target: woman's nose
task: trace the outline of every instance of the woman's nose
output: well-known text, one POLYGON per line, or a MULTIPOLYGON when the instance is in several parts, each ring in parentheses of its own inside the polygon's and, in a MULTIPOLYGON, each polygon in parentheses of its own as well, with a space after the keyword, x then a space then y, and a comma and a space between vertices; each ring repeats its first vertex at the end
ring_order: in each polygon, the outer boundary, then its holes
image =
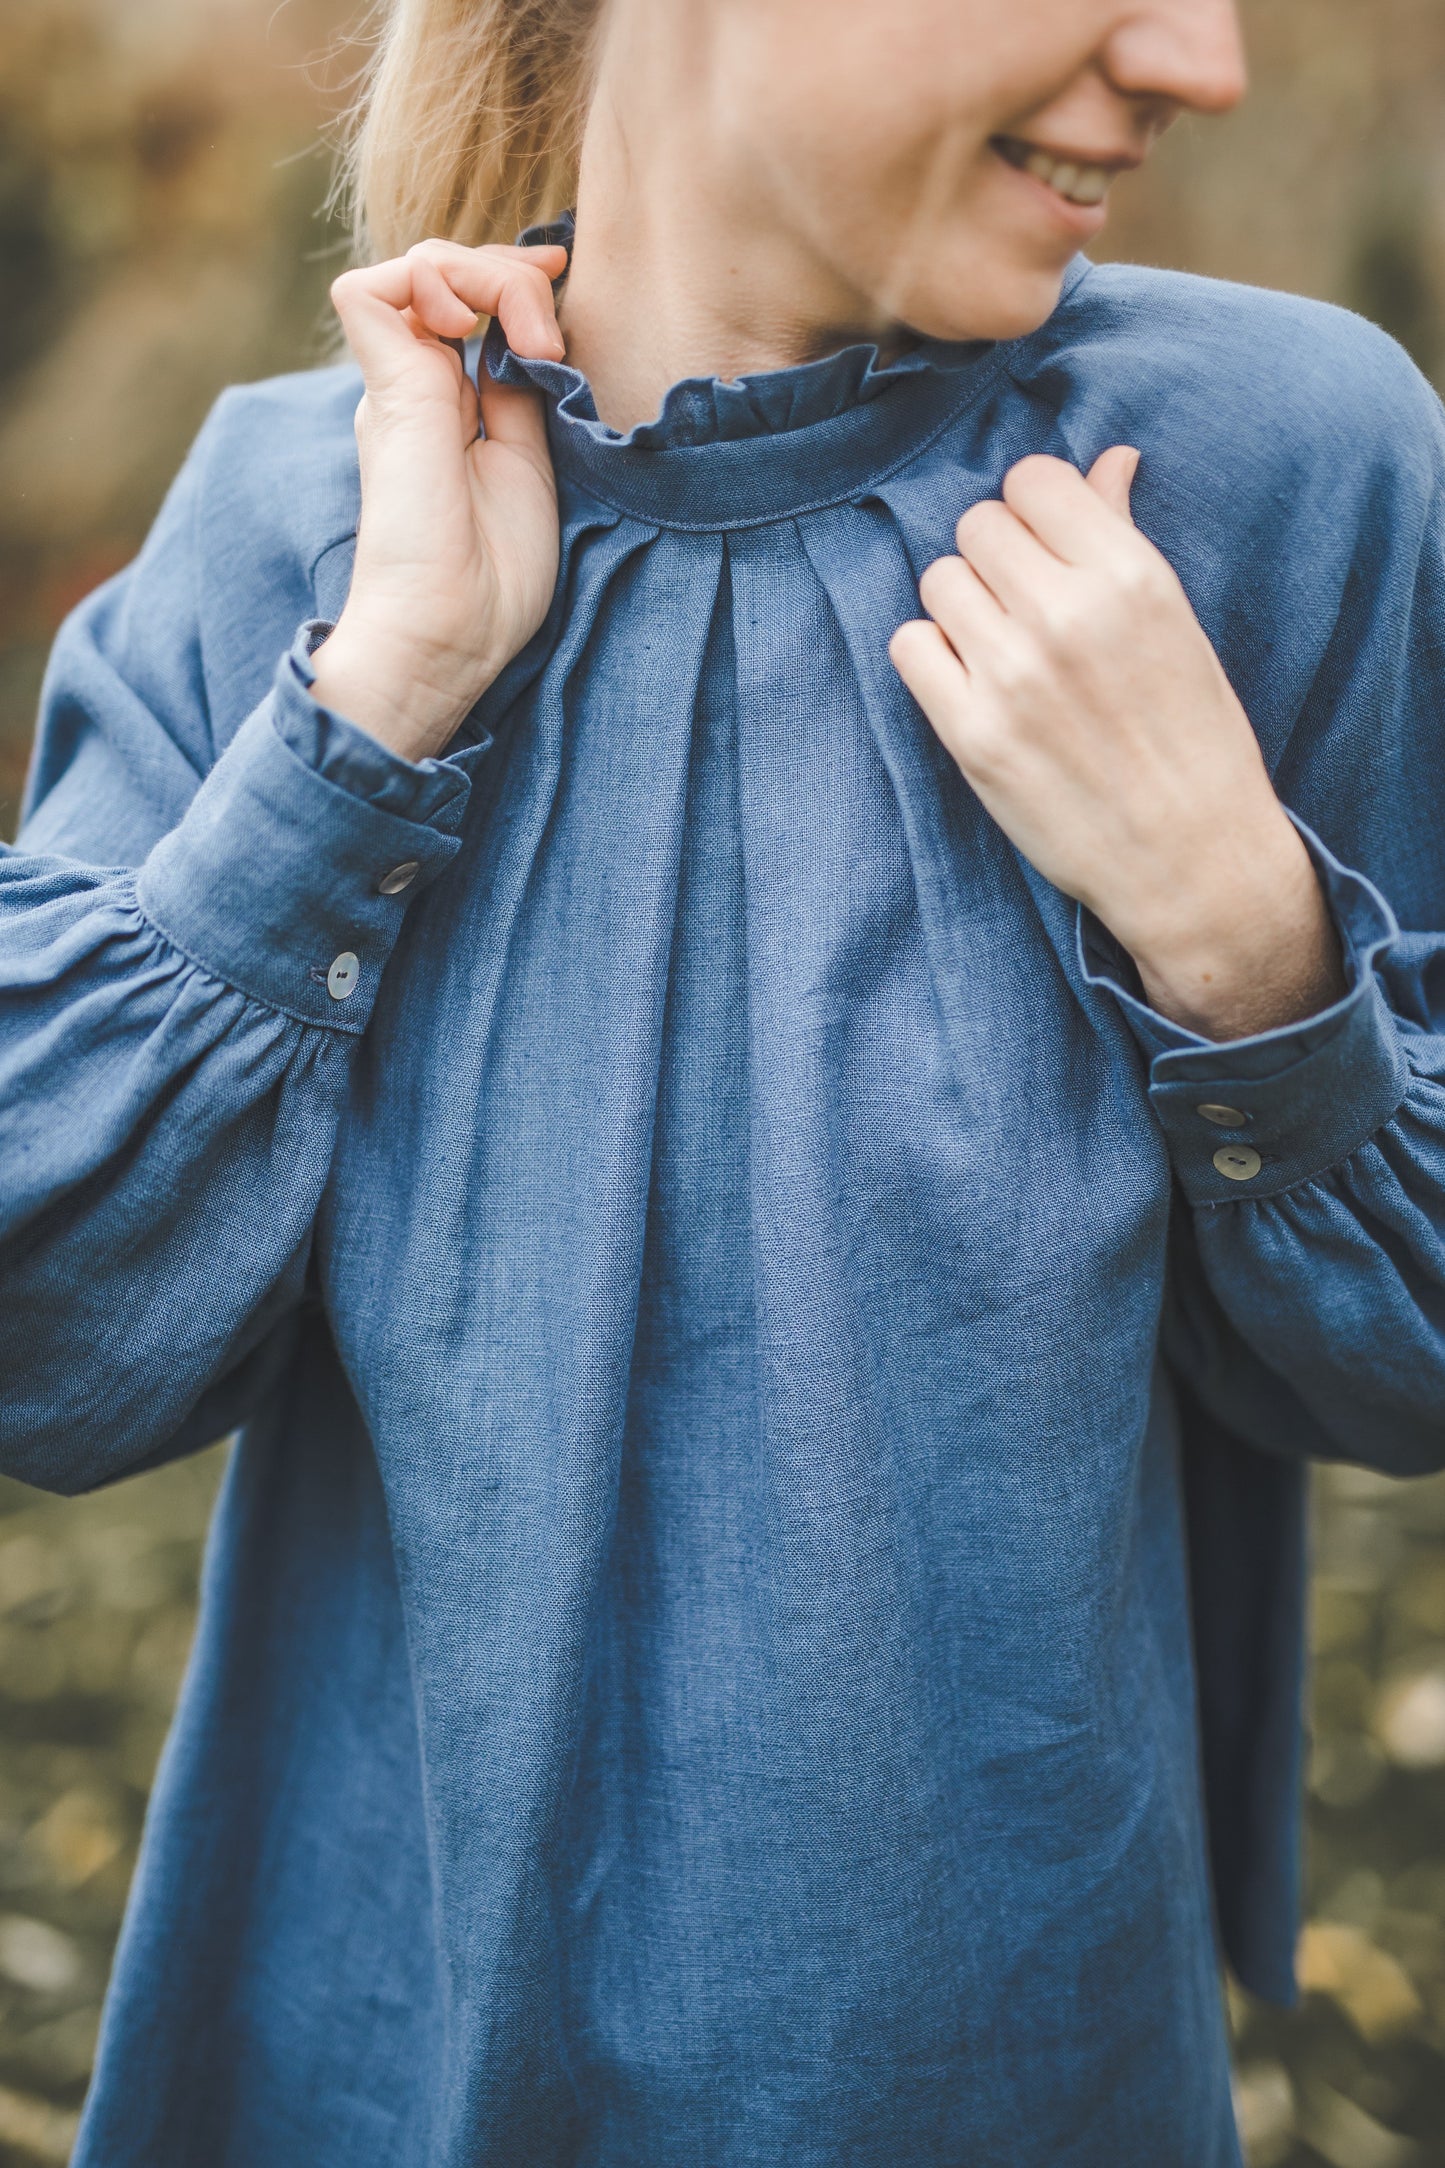
POLYGON ((1114 87, 1129 97, 1155 99, 1202 113, 1224 113, 1238 103, 1247 88, 1247 66, 1235 0, 1139 0, 1122 13, 1101 54, 1104 70, 1114 87))

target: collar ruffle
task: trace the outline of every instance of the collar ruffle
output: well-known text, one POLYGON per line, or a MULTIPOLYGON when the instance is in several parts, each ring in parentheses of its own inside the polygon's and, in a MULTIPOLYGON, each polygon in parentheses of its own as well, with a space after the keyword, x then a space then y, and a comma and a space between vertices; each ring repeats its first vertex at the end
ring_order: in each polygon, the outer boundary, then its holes
MULTIPOLYGON (((495 320, 487 337, 487 354, 494 373, 515 382, 517 370, 550 397, 560 422, 583 429, 597 442, 643 449, 677 448, 766 436, 811 427, 876 398, 912 377, 971 368, 988 349, 988 342, 944 342, 924 339, 894 358, 883 362, 876 342, 859 342, 810 361, 728 380, 699 377, 683 379, 668 389, 658 417, 622 433, 601 422, 587 378, 568 364, 515 356, 495 320)), ((559 244, 571 250, 575 228, 574 214, 569 210, 553 221, 528 227, 518 238, 523 245, 559 244)))
MULTIPOLYGON (((485 362, 494 381, 539 390, 547 401, 549 440, 559 474, 613 507, 660 524, 705 529, 763 522, 859 497, 874 482, 920 451, 991 379, 1006 348, 988 341, 950 342, 925 338, 886 362, 875 342, 860 342, 811 361, 732 379, 693 377, 668 389, 658 417, 622 433, 601 421, 589 382, 569 363, 518 356, 494 318, 484 341, 485 362)), ((570 210, 555 220, 530 226, 518 238, 521 243, 573 245, 574 218, 570 210)), ((1066 291, 1089 266, 1080 257, 1068 276, 1066 291)))

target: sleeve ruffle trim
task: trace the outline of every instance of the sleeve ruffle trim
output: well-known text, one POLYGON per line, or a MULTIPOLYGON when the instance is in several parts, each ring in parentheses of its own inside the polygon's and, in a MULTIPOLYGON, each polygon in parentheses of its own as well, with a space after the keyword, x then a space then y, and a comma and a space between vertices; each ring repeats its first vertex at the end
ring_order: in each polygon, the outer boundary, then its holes
POLYGON ((340 788, 374 806, 408 820, 427 823, 467 790, 470 769, 493 743, 490 734, 464 726, 446 755, 411 763, 345 717, 317 701, 312 694, 315 672, 312 657, 334 628, 324 620, 309 620, 300 626, 283 667, 301 697, 278 702, 276 722, 282 737, 303 762, 340 788))
POLYGON ((1116 1001, 1149 1065, 1149 1100, 1165 1131, 1181 1185, 1195 1204, 1237 1204, 1280 1192, 1335 1165, 1391 1120, 1403 1102, 1412 1077, 1399 1027, 1386 1000, 1376 967, 1400 937, 1387 900, 1363 875, 1341 864, 1305 823, 1291 815, 1319 873, 1342 944, 1348 987, 1341 999, 1316 1016, 1238 1041, 1216 1044, 1168 1020, 1141 1000, 1132 964, 1106 930, 1081 908, 1077 924, 1078 959, 1084 980, 1116 1001))

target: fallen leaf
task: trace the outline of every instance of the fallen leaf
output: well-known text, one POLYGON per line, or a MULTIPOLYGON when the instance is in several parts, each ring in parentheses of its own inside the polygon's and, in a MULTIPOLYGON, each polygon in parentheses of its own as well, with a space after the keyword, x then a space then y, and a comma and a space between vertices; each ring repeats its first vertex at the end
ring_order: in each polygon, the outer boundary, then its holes
POLYGON ((1309 2086, 1299 2119, 1300 2136, 1333 2168, 1414 2168, 1420 2159, 1418 2147, 1410 2140, 1392 2132, 1342 2094, 1319 2082, 1309 2086))
POLYGON ((1291 2146, 1295 2128, 1295 2104, 1290 2078, 1282 2063, 1267 2061, 1244 2065, 1236 2071, 1233 2084, 1235 2116, 1243 2149, 1251 2168, 1275 2168, 1275 2164, 1283 2161, 1291 2146))
POLYGON ((0 2085, 0 2143, 42 2163, 64 2164, 69 2160, 78 2130, 78 2116, 55 2108, 40 2099, 0 2085))
POLYGON ((27 1833, 27 1846, 41 1855, 63 1888, 77 1888, 107 1865, 120 1852, 122 1841, 103 1804, 83 1788, 74 1788, 63 1793, 27 1833))
POLYGON ((78 1979, 81 1969, 80 1953, 70 1938, 44 1922, 19 1915, 0 1916, 0 1973, 14 1984, 35 1993, 48 1994, 63 1992, 78 1979))
POLYGON ((1301 1989, 1330 1996, 1369 2043, 1376 2043, 1412 2027, 1423 2015, 1423 2003, 1407 1972, 1393 1957, 1373 1944, 1359 1928, 1335 1922, 1312 1921, 1303 1929, 1298 1946, 1296 1968, 1301 1989))
POLYGON ((1387 1683, 1376 1700, 1372 1718, 1373 1730, 1388 1758, 1402 1768, 1423 1770, 1445 1765, 1445 1670, 1434 1668, 1387 1683))

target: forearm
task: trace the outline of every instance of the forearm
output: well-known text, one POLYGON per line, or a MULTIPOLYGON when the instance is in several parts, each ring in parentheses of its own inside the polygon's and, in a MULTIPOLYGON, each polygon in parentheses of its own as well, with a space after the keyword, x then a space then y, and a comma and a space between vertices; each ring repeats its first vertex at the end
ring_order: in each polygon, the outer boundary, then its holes
POLYGON ((1389 902, 1362 873, 1345 865, 1308 829, 1292 821, 1327 913, 1330 937, 1340 950, 1341 995, 1307 1017, 1232 1040, 1210 1039, 1145 1002, 1121 947, 1094 913, 1079 916, 1079 962, 1086 984, 1115 999, 1146 1063, 1148 1100, 1167 1147, 1179 1202, 1171 1276, 1178 1308, 1169 1354, 1216 1407, 1269 1408, 1264 1444, 1270 1451, 1330 1452, 1403 1475, 1445 1462, 1445 1337, 1440 1324, 1445 1272, 1439 1209, 1445 1190, 1445 1039, 1422 1000, 1435 976, 1420 960, 1440 953, 1437 935, 1406 936, 1416 952, 1391 965, 1399 936, 1389 902))

